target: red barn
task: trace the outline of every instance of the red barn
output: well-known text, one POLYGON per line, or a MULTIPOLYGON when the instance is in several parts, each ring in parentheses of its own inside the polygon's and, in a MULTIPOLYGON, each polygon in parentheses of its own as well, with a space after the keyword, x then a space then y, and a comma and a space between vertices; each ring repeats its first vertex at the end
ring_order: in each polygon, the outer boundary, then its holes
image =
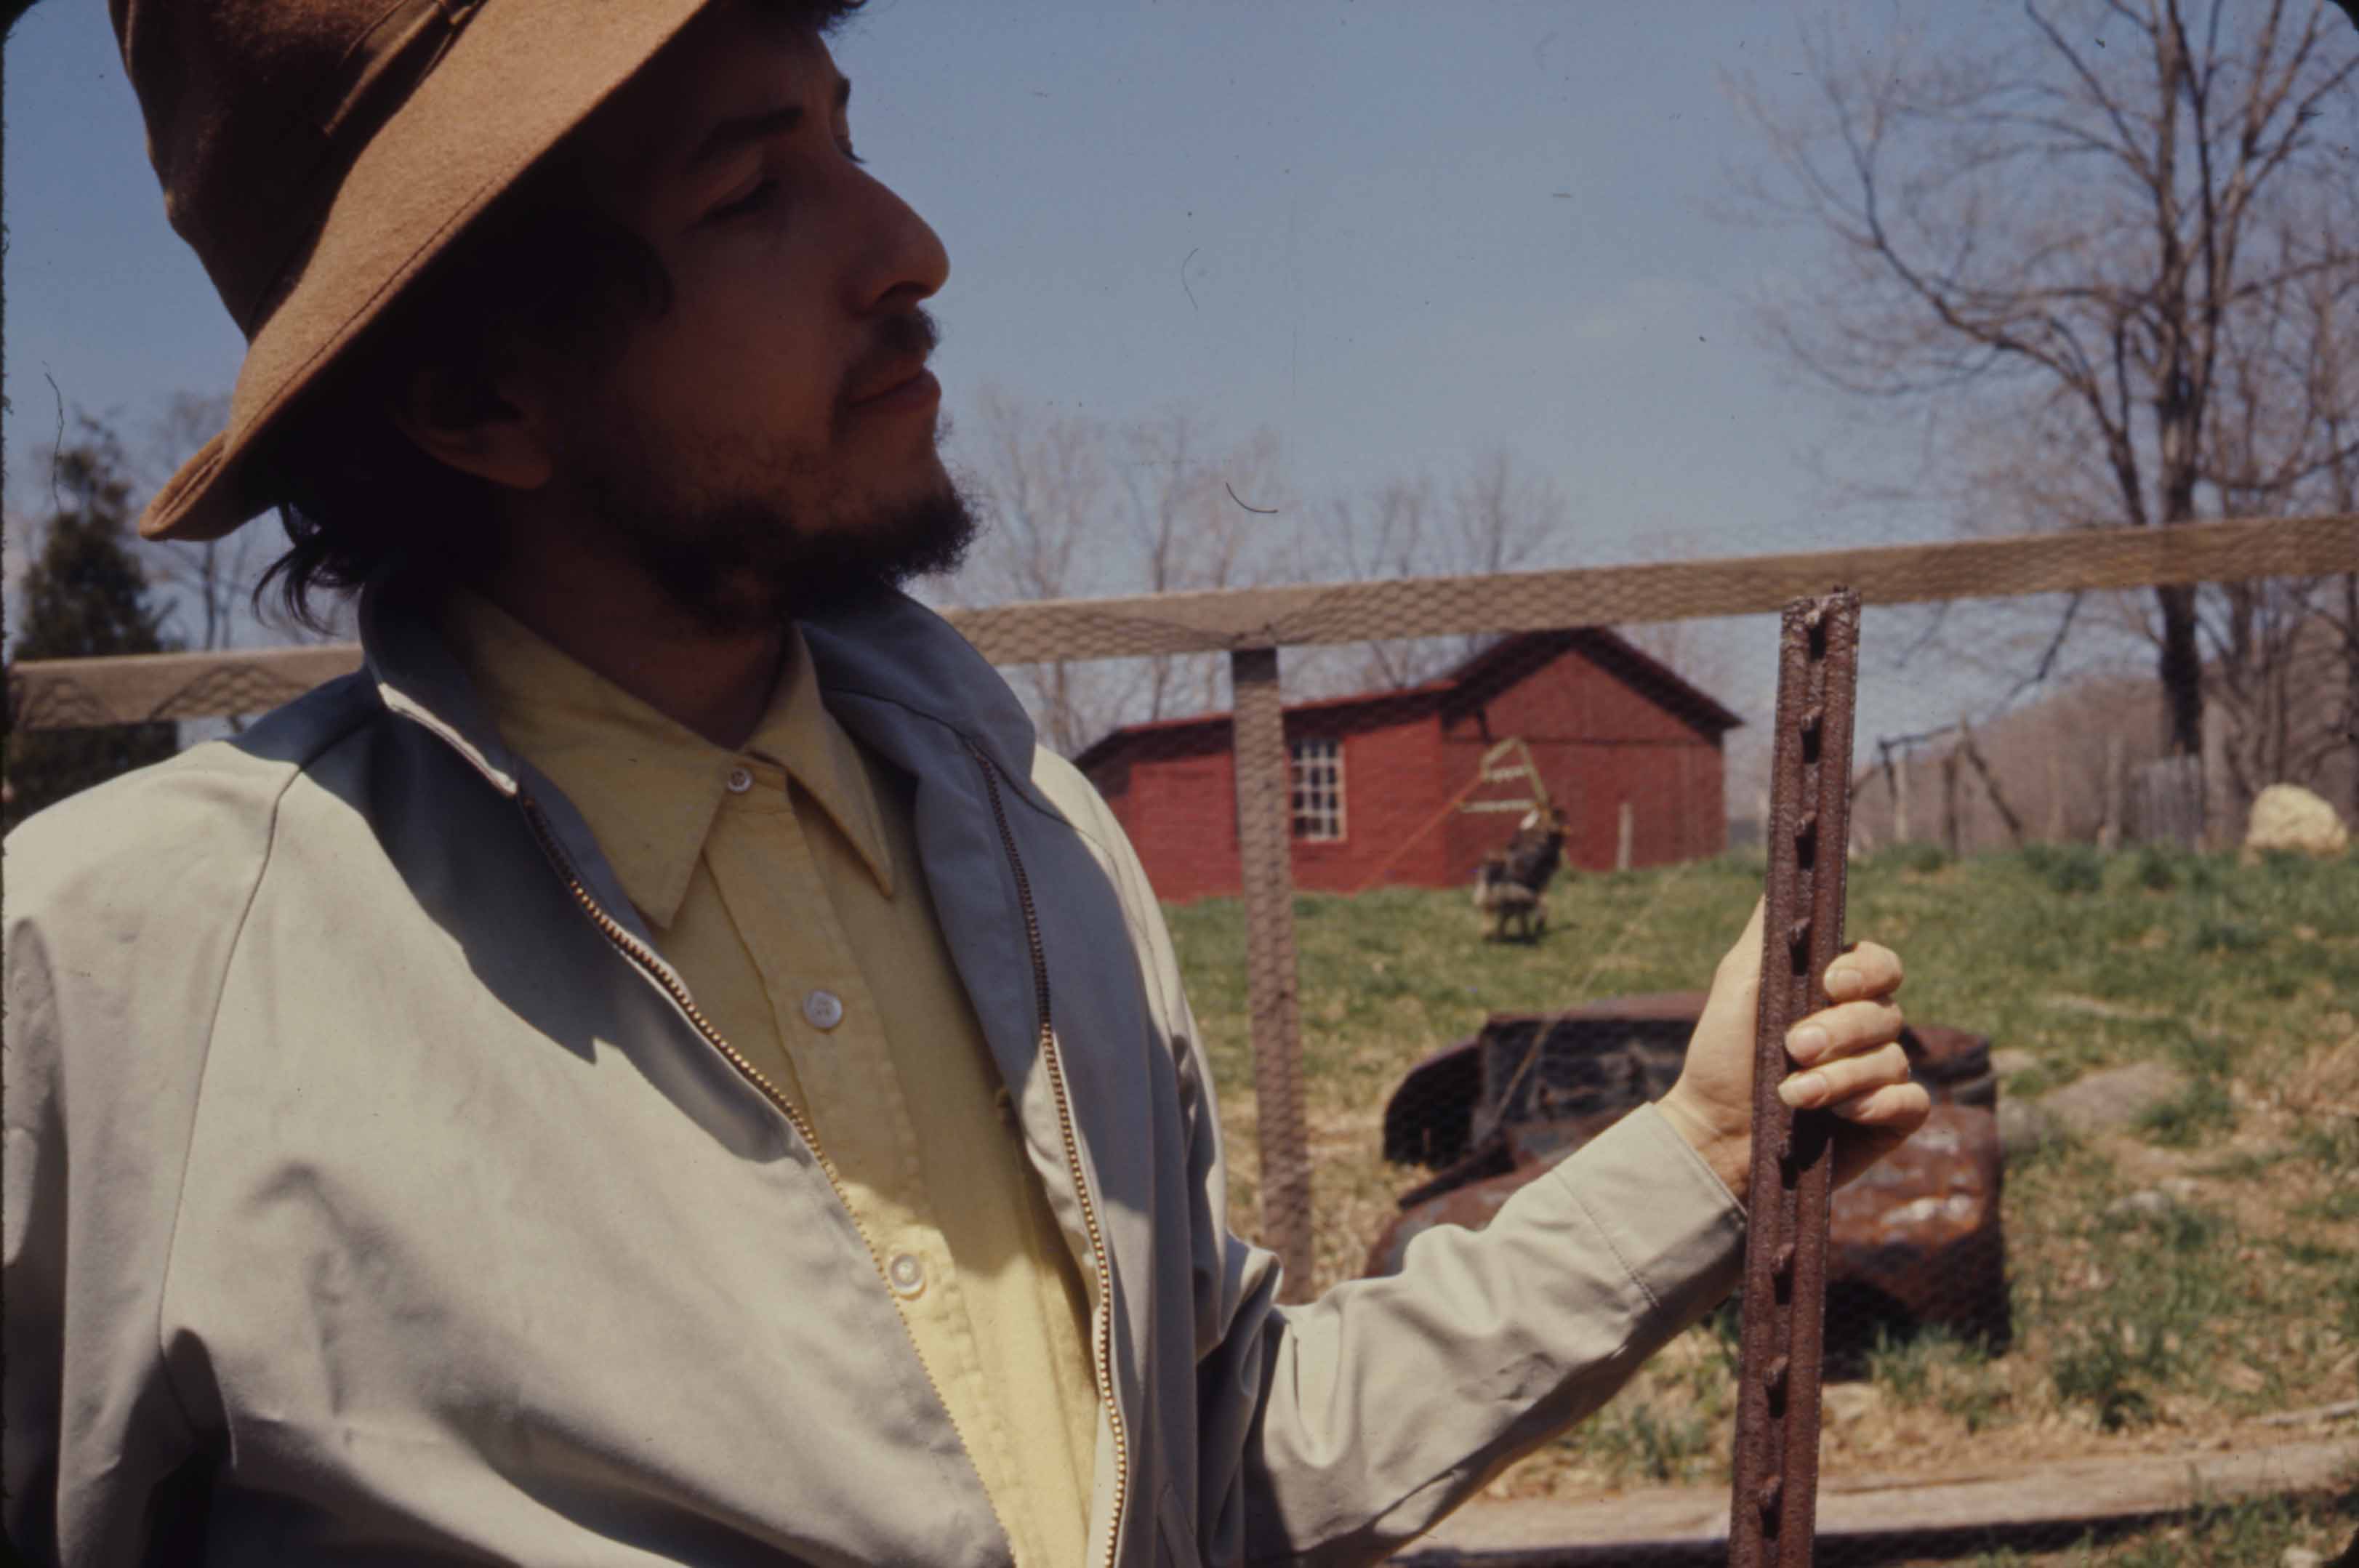
MULTIPOLYGON (((1294 769, 1294 881, 1301 889, 1353 891, 1371 883, 1441 887, 1469 884, 1484 854, 1504 846, 1517 822, 1515 813, 1454 811, 1490 747, 1510 738, 1523 741, 1554 803, 1567 813, 1569 864, 1600 870, 1615 865, 1623 807, 1631 812, 1630 865, 1661 864, 1714 854, 1725 847, 1723 736, 1742 720, 1610 630, 1582 628, 1509 637, 1439 679, 1416 688, 1289 705, 1284 723, 1294 769)), ((1122 727, 1076 757, 1136 845, 1158 895, 1174 900, 1239 893, 1242 884, 1229 714, 1212 713, 1122 727)))

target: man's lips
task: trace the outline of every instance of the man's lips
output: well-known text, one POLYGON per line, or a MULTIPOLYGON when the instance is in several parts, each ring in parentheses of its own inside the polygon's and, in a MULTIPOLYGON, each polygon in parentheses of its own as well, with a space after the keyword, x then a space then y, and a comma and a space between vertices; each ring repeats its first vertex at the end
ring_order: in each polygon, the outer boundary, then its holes
POLYGON ((889 379, 850 402, 849 407, 863 409, 881 409, 916 405, 939 399, 940 383, 921 364, 897 372, 889 379))

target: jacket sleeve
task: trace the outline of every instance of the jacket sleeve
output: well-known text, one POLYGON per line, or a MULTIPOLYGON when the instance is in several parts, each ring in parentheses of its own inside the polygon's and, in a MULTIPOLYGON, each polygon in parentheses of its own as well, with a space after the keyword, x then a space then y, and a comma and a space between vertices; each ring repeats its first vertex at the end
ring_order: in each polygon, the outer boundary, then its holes
MULTIPOLYGON (((1209 1476, 1228 1458, 1232 1493, 1217 1510, 1215 1560, 1332 1563, 1376 1563, 1430 1528, 1507 1465, 1602 1407, 1655 1351, 1726 1297, 1741 1274, 1743 1215, 1726 1189, 1652 1106, 1643 1106, 1515 1195, 1483 1231, 1439 1226, 1411 1241, 1399 1275, 1343 1282, 1309 1304, 1278 1306, 1279 1267, 1274 1256, 1221 1230, 1213 1311, 1222 1333, 1198 1367, 1209 1476)), ((1197 1159, 1201 1191, 1219 1191, 1216 1154, 1197 1159)), ((1216 1138, 1208 1096, 1201 1132, 1207 1145, 1216 1138)), ((1221 1225, 1208 1203, 1205 1230, 1221 1225)))
POLYGON ((1652 1105, 1642 1106, 1513 1197, 1482 1232, 1439 1226, 1411 1242, 1399 1275, 1342 1283, 1310 1304, 1278 1305, 1278 1259, 1230 1233, 1217 1102, 1169 938, 1142 867, 1113 815, 1093 794, 1095 835, 1107 850, 1159 1020, 1174 1054, 1188 1135, 1198 1361, 1200 1543, 1209 1562, 1354 1563, 1378 1562, 1429 1529, 1508 1464, 1599 1409, 1655 1351, 1723 1300, 1741 1277, 1744 1210, 1717 1177, 1652 1105))
POLYGON ((167 795, 126 779, 43 811, 8 837, 0 1125, 5 1125, 5 1168, 0 1170, 0 1526, 26 1561, 99 1567, 176 1560, 191 1504, 201 1504, 202 1449, 167 1366, 162 1305, 179 1191, 220 958, 237 925, 254 862, 237 863, 234 831, 197 832, 167 795))

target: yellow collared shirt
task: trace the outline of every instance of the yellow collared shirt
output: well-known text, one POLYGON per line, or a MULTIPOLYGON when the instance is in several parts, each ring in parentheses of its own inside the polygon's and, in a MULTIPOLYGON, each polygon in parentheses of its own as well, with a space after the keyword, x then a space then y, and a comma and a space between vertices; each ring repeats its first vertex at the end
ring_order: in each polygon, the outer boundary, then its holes
POLYGON ((1072 1564, 1084 1556, 1100 1410, 1088 1350, 1089 1307, 1082 1275, 1026 1157, 996 1069, 943 942, 914 847, 909 782, 864 753, 824 709, 801 636, 794 632, 768 710, 741 751, 723 750, 569 658, 478 594, 453 593, 442 624, 508 744, 546 773, 581 812, 659 945, 719 1033, 762 1067, 807 1116, 837 1171, 855 1219, 1010 1540, 1017 1564, 1072 1564))

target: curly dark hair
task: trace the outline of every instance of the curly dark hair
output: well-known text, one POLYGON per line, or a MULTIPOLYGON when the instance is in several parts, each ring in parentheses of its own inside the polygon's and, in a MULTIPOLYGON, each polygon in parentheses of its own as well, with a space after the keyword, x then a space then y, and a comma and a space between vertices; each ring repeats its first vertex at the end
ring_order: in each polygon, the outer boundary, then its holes
MULTIPOLYGON (((431 457, 399 430, 390 414, 395 396, 422 371, 440 371, 483 397, 502 348, 520 341, 594 366, 620 321, 661 316, 671 305, 672 280, 646 238, 596 210, 576 166, 560 150, 535 165, 429 267, 287 417, 253 460, 259 492, 273 497, 289 547, 260 575, 251 597, 257 615, 273 595, 294 621, 324 634, 330 618, 315 602, 319 595, 348 596, 387 564, 445 581, 475 581, 495 565, 499 545, 489 484, 431 457)), ((818 38, 860 10, 865 0, 764 0, 818 38)))

